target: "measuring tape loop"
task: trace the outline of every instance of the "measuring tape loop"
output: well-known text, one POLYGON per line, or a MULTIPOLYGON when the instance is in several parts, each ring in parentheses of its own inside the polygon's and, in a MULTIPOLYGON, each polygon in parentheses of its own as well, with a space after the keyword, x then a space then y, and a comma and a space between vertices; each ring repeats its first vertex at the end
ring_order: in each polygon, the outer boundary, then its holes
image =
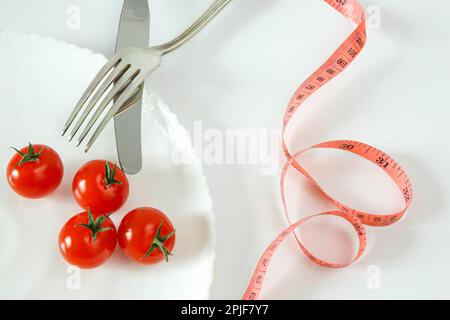
POLYGON ((290 152, 285 139, 286 130, 293 116, 308 97, 338 75, 349 66, 364 48, 366 41, 366 27, 364 10, 356 0, 323 0, 328 4, 358 26, 352 33, 324 64, 318 69, 296 90, 289 103, 284 116, 282 128, 282 148, 287 161, 282 170, 280 179, 282 203, 289 226, 267 247, 259 261, 243 298, 247 300, 254 300, 259 297, 269 264, 274 254, 280 245, 288 236, 292 234, 303 253, 314 263, 323 267, 332 268, 343 268, 358 260, 364 253, 367 242, 366 233, 364 225, 375 226, 385 226, 393 224, 401 219, 410 205, 413 197, 412 185, 407 175, 398 163, 387 154, 380 150, 364 143, 350 140, 339 140, 323 142, 294 153, 290 152), (403 209, 393 214, 372 214, 356 210, 338 201, 329 195, 309 173, 301 165, 297 160, 300 155, 312 149, 337 149, 360 156, 380 167, 392 179, 403 195, 404 205, 403 209), (359 248, 353 260, 348 263, 333 263, 325 261, 313 255, 301 242, 295 230, 306 222, 320 216, 334 216, 344 219, 352 225, 357 235, 359 242, 359 248), (309 216, 292 223, 287 207, 287 203, 285 195, 285 183, 287 175, 290 169, 294 169, 305 177, 329 200, 337 207, 338 211, 331 211, 309 216))

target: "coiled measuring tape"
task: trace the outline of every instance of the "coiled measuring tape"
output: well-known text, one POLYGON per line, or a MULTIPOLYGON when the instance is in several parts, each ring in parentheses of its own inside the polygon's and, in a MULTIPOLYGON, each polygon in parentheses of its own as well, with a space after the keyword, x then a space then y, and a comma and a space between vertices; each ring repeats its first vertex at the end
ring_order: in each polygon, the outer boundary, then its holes
POLYGON ((282 148, 287 160, 281 174, 281 193, 285 214, 290 226, 277 236, 264 252, 258 263, 243 299, 248 300, 258 299, 271 260, 278 247, 292 233, 302 252, 314 263, 321 266, 331 268, 342 268, 351 264, 360 258, 365 251, 367 240, 364 225, 375 226, 385 226, 390 225, 400 220, 410 206, 413 196, 412 185, 407 175, 397 162, 384 152, 361 142, 349 140, 339 140, 320 143, 297 152, 289 151, 285 139, 286 130, 293 116, 308 97, 346 69, 359 54, 362 50, 366 42, 366 23, 364 9, 356 0, 323 0, 348 19, 357 25, 355 30, 324 64, 311 75, 297 90, 291 99, 284 116, 282 130, 282 148), (402 210, 394 214, 377 215, 355 210, 331 197, 301 165, 296 159, 308 150, 321 148, 338 149, 358 155, 377 165, 388 174, 403 194, 404 206, 402 210), (354 227, 359 239, 359 248, 353 260, 348 263, 333 263, 322 260, 315 256, 302 244, 295 231, 299 227, 304 223, 318 216, 336 216, 346 220, 354 227), (291 168, 305 176, 320 192, 336 206, 338 210, 316 214, 292 223, 287 208, 285 193, 285 182, 287 174, 291 168))

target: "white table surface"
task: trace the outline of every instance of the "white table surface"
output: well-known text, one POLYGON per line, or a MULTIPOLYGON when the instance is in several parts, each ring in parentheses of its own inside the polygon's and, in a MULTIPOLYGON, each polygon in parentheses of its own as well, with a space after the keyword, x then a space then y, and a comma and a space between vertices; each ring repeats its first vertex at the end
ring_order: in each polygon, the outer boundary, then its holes
MULTIPOLYGON (((320 141, 339 139, 353 139, 372 144, 389 153, 407 170, 415 188, 415 200, 405 219, 389 228, 368 228, 369 249, 358 263, 342 270, 328 270, 313 265, 299 252, 291 239, 278 252, 271 266, 262 297, 272 299, 317 299, 450 298, 450 249, 450 205, 446 196, 450 191, 450 149, 448 145, 450 112, 448 101, 448 77, 450 73, 450 27, 448 23, 449 1, 439 0, 425 6, 420 0, 360 1, 365 6, 376 5, 381 15, 380 27, 368 30, 368 45, 356 62, 341 76, 310 100, 298 120, 297 145, 307 146, 320 141)), ((195 121, 201 120, 205 129, 276 129, 280 127, 282 113, 293 90, 324 61, 349 33, 353 26, 321 1, 311 0, 237 0, 194 40, 163 61, 163 66, 149 78, 153 88, 160 93, 188 130, 193 130, 195 121)), ((240 299, 261 252, 286 225, 281 208, 277 175, 262 175, 257 165, 205 165, 217 216, 217 255, 214 281, 210 297, 217 299, 240 299)), ((0 29, 37 33, 54 37, 109 55, 113 52, 121 1, 101 0, 0 0, 0 29), (80 8, 80 29, 68 28, 67 20, 80 8)), ((378 212, 391 211, 399 207, 398 193, 386 177, 365 161, 346 155, 318 151, 304 158, 305 164, 333 195, 356 208, 378 212)), ((210 1, 152 0, 152 43, 168 40, 191 22, 210 1)), ((354 237, 349 228, 338 221, 330 219, 313 223, 304 230, 304 236, 315 252, 339 260, 351 255, 354 237)), ((288 184, 293 191, 290 204, 302 216, 332 208, 299 177, 293 176, 288 184)))

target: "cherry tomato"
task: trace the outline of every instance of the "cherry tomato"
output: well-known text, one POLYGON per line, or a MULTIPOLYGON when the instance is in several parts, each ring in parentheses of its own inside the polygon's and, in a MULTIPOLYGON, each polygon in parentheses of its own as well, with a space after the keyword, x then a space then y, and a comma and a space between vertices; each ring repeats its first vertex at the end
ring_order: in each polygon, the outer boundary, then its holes
POLYGON ((7 178, 10 186, 16 193, 24 197, 34 199, 45 197, 57 189, 63 179, 64 170, 62 161, 57 152, 48 146, 39 144, 33 145, 31 143, 20 150, 14 149, 16 153, 10 161, 7 167, 7 178))
POLYGON ((94 160, 87 163, 78 170, 73 180, 72 188, 73 194, 78 204, 84 209, 90 208, 95 214, 110 214, 117 211, 123 206, 127 199, 129 194, 129 185, 128 180, 124 172, 115 165, 103 160, 94 160))
POLYGON ((151 208, 138 208, 128 213, 121 222, 118 233, 118 241, 120 246, 128 257, 142 264, 153 264, 158 263, 164 260, 168 261, 168 258, 174 247, 176 238, 174 229, 172 224, 168 217, 162 212, 157 209, 151 208))
POLYGON ((89 210, 73 217, 64 225, 59 234, 59 247, 62 254, 66 261, 72 265, 78 266, 83 269, 89 269, 97 267, 101 265, 110 258, 116 248, 117 240, 117 231, 111 219, 107 216, 93 216, 92 212, 89 210))

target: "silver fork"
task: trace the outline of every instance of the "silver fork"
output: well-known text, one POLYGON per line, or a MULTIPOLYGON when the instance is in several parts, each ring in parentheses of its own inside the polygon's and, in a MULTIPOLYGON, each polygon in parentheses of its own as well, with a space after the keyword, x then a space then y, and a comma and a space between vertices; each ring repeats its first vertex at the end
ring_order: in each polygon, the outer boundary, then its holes
POLYGON ((95 130, 85 147, 85 153, 89 150, 109 122, 127 101, 138 91, 140 86, 148 75, 160 65, 162 56, 175 50, 184 44, 196 34, 224 8, 232 0, 215 0, 206 12, 190 27, 175 39, 165 44, 149 48, 128 47, 121 50, 114 55, 109 60, 102 68, 83 94, 66 122, 62 131, 63 137, 90 98, 91 98, 72 130, 69 136, 69 142, 73 139, 81 127, 87 120, 88 116, 93 112, 87 124, 78 138, 76 145, 79 146, 89 133, 101 116, 106 113, 98 126, 95 130), (112 101, 113 102, 111 107, 107 110, 112 101), (99 100, 105 95, 102 101, 99 100))

